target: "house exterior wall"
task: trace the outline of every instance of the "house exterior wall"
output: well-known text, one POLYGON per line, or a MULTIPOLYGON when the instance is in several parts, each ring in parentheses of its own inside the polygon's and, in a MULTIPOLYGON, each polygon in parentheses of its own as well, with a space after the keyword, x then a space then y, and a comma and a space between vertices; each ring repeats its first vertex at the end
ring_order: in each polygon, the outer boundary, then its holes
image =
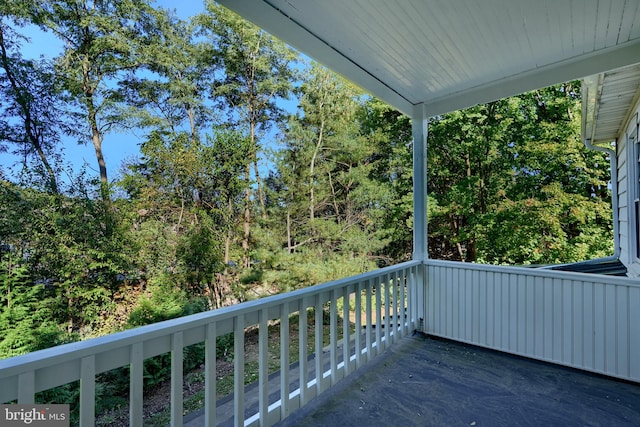
POLYGON ((640 220, 639 216, 640 208, 640 185, 638 181, 640 164, 640 145, 638 145, 638 117, 640 113, 640 101, 634 105, 625 125, 621 128, 625 130, 618 136, 617 141, 618 203, 618 213, 620 245, 620 259, 628 269, 628 275, 632 277, 640 277, 640 255, 638 249, 638 242, 640 231, 638 225, 640 220))

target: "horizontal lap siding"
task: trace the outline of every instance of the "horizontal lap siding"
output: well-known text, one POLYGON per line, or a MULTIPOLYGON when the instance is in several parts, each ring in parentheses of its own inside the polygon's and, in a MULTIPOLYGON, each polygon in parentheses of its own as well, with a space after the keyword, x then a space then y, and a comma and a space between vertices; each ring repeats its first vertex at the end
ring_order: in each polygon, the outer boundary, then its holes
POLYGON ((545 272, 537 277, 535 270, 499 268, 479 266, 468 268, 463 264, 456 266, 446 262, 428 261, 428 281, 426 333, 507 352, 640 382, 640 286, 619 281, 607 284, 607 277, 545 272))
POLYGON ((617 162, 617 177, 618 181, 617 186, 618 200, 618 229, 620 245, 620 259, 627 265, 631 260, 631 256, 630 252, 632 249, 629 243, 629 199, 630 195, 628 191, 629 187, 627 158, 628 151, 626 138, 618 138, 616 150, 617 162))

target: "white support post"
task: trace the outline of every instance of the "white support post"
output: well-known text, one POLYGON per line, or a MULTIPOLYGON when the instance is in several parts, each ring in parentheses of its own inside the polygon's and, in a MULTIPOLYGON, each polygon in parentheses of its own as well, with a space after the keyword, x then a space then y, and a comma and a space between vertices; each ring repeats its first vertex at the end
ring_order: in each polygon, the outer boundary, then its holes
POLYGON ((96 382, 95 378, 96 374, 95 355, 89 355, 81 359, 80 366, 81 366, 80 373, 80 426, 95 426, 95 410, 96 402, 95 398, 96 386, 96 382))
POLYGON ((129 413, 130 411, 129 424, 132 427, 143 427, 143 397, 144 365, 144 351, 143 342, 141 341, 131 345, 130 356, 130 377, 129 400, 129 413))
POLYGON ((182 331, 177 331, 171 337, 171 390, 170 394, 171 398, 171 427, 182 427, 183 423, 183 392, 184 374, 183 370, 184 350, 184 337, 182 331))
POLYGON ((216 387, 217 351, 216 347, 217 343, 217 326, 216 322, 211 322, 205 326, 205 426, 216 426, 216 410, 217 396, 216 387))
MULTIPOLYGON (((428 259, 427 203, 427 151, 428 119, 425 104, 414 105, 412 121, 413 145, 413 178, 414 212, 413 253, 413 259, 424 261, 428 259)), ((427 303, 426 299, 428 282, 425 265, 420 265, 417 270, 417 295, 413 295, 417 302, 418 316, 416 328, 420 328, 420 319, 425 319, 427 303)), ((426 324, 423 320, 423 326, 426 330, 426 324)))
POLYGON ((428 120, 424 103, 414 106, 412 121, 413 145, 413 180, 414 220, 413 243, 413 260, 425 260, 428 258, 427 209, 427 146, 428 120))

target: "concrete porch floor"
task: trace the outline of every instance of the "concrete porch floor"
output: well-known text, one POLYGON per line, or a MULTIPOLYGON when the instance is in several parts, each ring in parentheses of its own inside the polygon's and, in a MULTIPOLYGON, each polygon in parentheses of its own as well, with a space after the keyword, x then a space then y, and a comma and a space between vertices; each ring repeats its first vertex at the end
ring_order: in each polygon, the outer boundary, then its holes
POLYGON ((616 380, 564 367, 514 356, 469 345, 417 335, 404 339, 359 371, 348 377, 281 422, 280 426, 551 426, 640 426, 640 385, 616 380))

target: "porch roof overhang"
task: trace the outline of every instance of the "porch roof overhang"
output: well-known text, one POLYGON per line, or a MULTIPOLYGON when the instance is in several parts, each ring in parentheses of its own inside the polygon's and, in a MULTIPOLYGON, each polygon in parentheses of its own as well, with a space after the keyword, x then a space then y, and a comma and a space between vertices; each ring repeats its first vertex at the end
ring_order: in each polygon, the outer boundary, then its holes
POLYGON ((626 127, 633 109, 640 97, 640 63, 590 76, 584 78, 582 86, 582 133, 584 138, 590 140, 591 144, 598 145, 607 145, 616 140, 626 127))
POLYGON ((404 113, 411 115, 415 105, 423 104, 427 116, 433 116, 557 83, 580 78, 637 63, 640 59, 640 0, 590 0, 580 1, 562 0, 542 2, 527 0, 490 0, 479 2, 475 0, 411 0, 399 1, 377 0, 218 0, 221 4, 233 10, 312 58, 327 66, 404 113))

